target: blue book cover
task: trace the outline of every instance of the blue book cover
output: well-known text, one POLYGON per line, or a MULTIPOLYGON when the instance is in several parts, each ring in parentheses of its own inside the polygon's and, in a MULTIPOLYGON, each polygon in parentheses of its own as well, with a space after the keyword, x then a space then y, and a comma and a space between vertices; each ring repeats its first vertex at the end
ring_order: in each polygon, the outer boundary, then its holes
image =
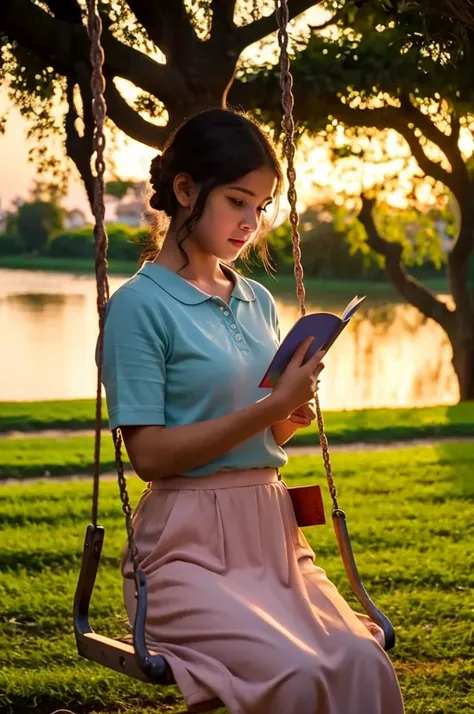
POLYGON ((315 337, 305 357, 305 362, 319 350, 322 359, 328 350, 359 308, 367 296, 356 296, 347 306, 340 317, 330 313, 312 313, 300 318, 287 335, 277 351, 268 369, 259 386, 263 388, 274 388, 279 378, 286 368, 298 346, 308 337, 315 337))

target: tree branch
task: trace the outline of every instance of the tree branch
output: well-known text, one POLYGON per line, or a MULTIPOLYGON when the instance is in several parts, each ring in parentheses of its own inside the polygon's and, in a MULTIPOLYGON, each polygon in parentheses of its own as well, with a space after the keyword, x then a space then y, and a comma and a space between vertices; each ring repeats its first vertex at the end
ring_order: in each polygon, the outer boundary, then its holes
POLYGON ((44 0, 46 4, 57 19, 58 19, 73 23, 81 24, 82 20, 82 16, 80 7, 76 0, 44 0))
POLYGON ((455 196, 458 192, 458 185, 454 178, 453 174, 447 171, 437 162, 435 162, 428 158, 418 138, 415 133, 415 129, 407 125, 396 130, 400 132, 407 142, 413 155, 423 172, 446 186, 452 191, 455 196))
MULTIPOLYGON (((246 47, 258 41, 277 30, 276 15, 274 11, 271 15, 265 16, 242 27, 237 27, 234 33, 233 43, 233 48, 240 53, 246 47)), ((318 5, 321 1, 315 2, 312 0, 288 0, 288 7, 290 20, 296 17, 311 7, 318 5)))
POLYGON ((455 171, 451 172, 444 169, 440 163, 434 161, 427 156, 415 132, 415 126, 410 127, 410 123, 416 125, 426 139, 437 143, 440 149, 446 153, 447 157, 451 162, 453 148, 458 151, 450 138, 434 126, 430 119, 423 115, 410 104, 416 115, 409 113, 408 108, 386 107, 375 109, 354 109, 331 98, 329 105, 323 100, 318 103, 319 112, 322 106, 326 106, 327 114, 331 114, 341 121, 351 126, 372 127, 380 129, 393 128, 405 138, 413 155, 423 172, 448 187, 459 200, 464 194, 466 187, 463 173, 455 171), (449 139, 449 144, 444 139, 449 139))
POLYGON ((145 29, 152 40, 164 53, 171 63, 179 51, 188 53, 197 50, 199 41, 189 16, 182 0, 127 0, 129 6, 137 19, 145 29))
MULTIPOLYGON (((49 64, 61 75, 68 77, 71 65, 77 62, 89 62, 89 40, 85 28, 53 18, 30 0, 4 0, 0 7, 0 23, 7 36, 32 51, 40 60, 49 64)), ((178 104, 191 98, 188 88, 180 74, 169 66, 160 64, 135 49, 121 43, 105 30, 102 40, 106 58, 104 69, 109 75, 123 77, 167 104, 178 104)))
MULTIPOLYGON (((80 87, 83 106, 83 117, 84 135, 80 136, 76 126, 76 121, 79 117, 74 102, 74 91, 75 81, 71 78, 67 78, 66 96, 68 104, 68 110, 65 116, 66 148, 67 154, 75 164, 83 181, 90 205, 92 208, 94 196, 94 180, 91 168, 91 159, 93 151, 93 122, 91 110, 92 98, 86 82, 84 87, 80 87)), ((84 66, 84 74, 88 74, 87 66, 84 66)), ((81 68, 77 68, 78 72, 82 73, 81 68)))
POLYGON ((313 33, 316 33, 333 25, 337 23, 341 19, 345 18, 345 6, 343 5, 339 10, 334 13, 328 20, 319 25, 311 25, 309 26, 313 33))
POLYGON ((235 28, 233 20, 236 2, 236 0, 212 0, 211 3, 212 14, 211 37, 222 35, 228 35, 229 31, 235 28))
POLYGON ((148 35, 155 45, 165 51, 162 46, 163 38, 164 16, 164 3, 160 0, 127 0, 128 5, 138 21, 145 29, 148 35))
POLYGON ((439 301, 434 294, 408 273, 401 261, 402 249, 399 243, 389 242, 380 235, 373 220, 373 209, 375 205, 375 199, 370 199, 362 195, 362 207, 358 217, 366 231, 368 245, 377 252, 385 256, 386 260, 386 271, 389 278, 397 290, 424 315, 435 320, 447 331, 452 322, 452 313, 443 302, 439 301))
POLYGON ((429 117, 429 116, 413 105, 406 93, 403 93, 400 98, 400 103, 407 122, 413 123, 423 134, 427 139, 437 145, 447 156, 457 149, 457 140, 453 140, 453 136, 446 134, 440 129, 436 125, 429 117))
POLYGON ((412 122, 422 133, 427 139, 439 147, 451 164, 453 180, 458 184, 456 193, 460 194, 464 192, 469 181, 469 177, 459 146, 459 140, 460 124, 459 119, 454 112, 451 115, 451 134, 446 134, 440 129, 435 124, 430 118, 419 109, 415 107, 405 94, 401 99, 401 107, 406 116, 407 121, 412 122))
POLYGON ((119 92, 112 81, 108 81, 106 85, 105 96, 109 118, 114 122, 117 127, 130 137, 153 148, 160 149, 166 139, 169 132, 169 126, 158 126, 151 123, 142 118, 139 113, 128 105, 119 92))

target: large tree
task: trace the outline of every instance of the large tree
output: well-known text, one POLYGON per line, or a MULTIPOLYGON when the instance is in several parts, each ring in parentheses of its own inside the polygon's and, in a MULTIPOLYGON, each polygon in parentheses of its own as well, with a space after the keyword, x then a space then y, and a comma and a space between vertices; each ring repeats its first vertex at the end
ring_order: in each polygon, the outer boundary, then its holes
MULTIPOLYGON (((469 44, 459 45, 456 66, 443 43, 433 41, 430 45, 423 36, 419 44, 413 40, 426 18, 416 12, 408 33, 406 14, 396 20, 376 3, 359 3, 362 8, 346 3, 345 13, 340 20, 340 34, 336 37, 314 35, 294 62, 296 104, 301 123, 311 132, 332 131, 337 121, 359 133, 360 128, 395 129, 406 141, 424 176, 444 186, 457 203, 460 217, 459 231, 447 255, 447 272, 453 306, 448 305, 409 273, 403 259, 403 245, 382 236, 374 216, 375 198, 363 196, 360 219, 365 227, 368 245, 384 257, 387 275, 398 291, 424 315, 435 320, 445 331, 453 348, 453 365, 459 381, 461 399, 474 399, 474 299, 469 284, 469 264, 474 252, 474 161, 471 155, 462 152, 460 146, 461 134, 473 141, 474 85, 474 65, 469 44)), ((270 122, 278 120, 268 101, 273 86, 271 78, 258 74, 242 90, 252 83, 259 97, 267 97, 263 117, 270 122)), ((273 89, 275 103, 278 90, 273 89)))
MULTIPOLYGON (((467 265, 474 243, 473 182, 470 169, 459 151, 460 120, 473 105, 474 67, 471 55, 474 22, 469 24, 466 13, 472 3, 459 0, 404 2, 397 0, 339 0, 332 1, 288 0, 291 19, 313 6, 330 6, 341 31, 337 39, 323 39, 316 28, 309 42, 296 43, 294 64, 296 111, 299 123, 314 132, 326 126, 329 115, 351 126, 393 127, 405 138, 424 173, 443 183, 457 199, 462 213, 461 230, 449 258, 448 271, 455 308, 449 308, 406 272, 400 246, 384 239, 376 229, 369 200, 364 200, 361 215, 371 247, 385 256, 388 275, 401 294, 445 329, 453 347, 453 364, 459 379, 461 398, 474 398, 474 308, 467 281, 467 265), (425 114, 422 100, 442 98, 448 102, 447 129, 425 114), (436 144, 447 159, 448 167, 425 152, 426 140, 436 144)), ((258 111, 268 122, 280 122, 280 91, 277 71, 270 65, 244 73, 238 59, 248 46, 266 37, 277 28, 273 0, 239 2, 231 0, 102 0, 100 5, 104 28, 106 98, 110 121, 129 136, 149 146, 160 148, 171 130, 189 114, 206 107, 229 103, 258 111), (119 91, 118 79, 127 80, 140 91, 132 103, 119 91)), ((79 170, 90 198, 92 194, 91 159, 93 123, 91 113, 89 46, 86 30, 84 0, 2 0, 0 7, 0 37, 3 47, 3 77, 13 98, 33 124, 36 138, 42 139, 52 131, 54 98, 65 101, 67 108, 62 126, 67 152, 79 170)))
MULTIPOLYGON (((152 147, 160 148, 171 130, 187 115, 200 109, 223 104, 234 81, 239 57, 248 46, 264 38, 276 29, 276 20, 272 2, 241 3, 237 25, 237 0, 103 0, 100 4, 104 28, 102 40, 105 52, 106 102, 110 121, 128 136, 152 147), (128 80, 139 92, 133 105, 127 101, 117 87, 116 79, 128 80), (168 120, 160 123, 152 120, 166 115, 168 120), (256 14, 257 6, 262 6, 265 14, 256 14)), ((54 95, 64 100, 68 107, 64 121, 66 151, 78 168, 90 198, 93 192, 90 165, 93 125, 91 111, 89 45, 83 0, 3 0, 0 4, 0 39, 3 45, 3 81, 9 85, 10 95, 32 122, 37 138, 43 139, 53 126, 52 103, 54 95)), ((294 18, 318 3, 313 0, 288 0, 290 17, 294 18)))

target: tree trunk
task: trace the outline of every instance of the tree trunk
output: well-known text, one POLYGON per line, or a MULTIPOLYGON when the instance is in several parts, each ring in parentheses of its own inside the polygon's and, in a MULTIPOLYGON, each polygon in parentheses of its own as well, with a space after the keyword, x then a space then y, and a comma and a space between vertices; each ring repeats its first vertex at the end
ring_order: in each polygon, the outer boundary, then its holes
MULTIPOLYGON (((461 401, 474 399, 474 302, 469 283, 469 261, 474 243, 474 221, 472 207, 472 201, 465 200, 459 202, 461 217, 460 233, 452 250, 448 255, 447 268, 450 290, 455 306, 452 321, 447 331, 453 350, 452 364, 458 379, 461 401)), ((472 194, 472 188, 469 192, 471 198, 472 194)))
POLYGON ((460 397, 460 401, 474 400, 474 320, 469 318, 465 315, 461 316, 456 309, 456 317, 454 330, 449 336, 453 352, 452 364, 459 382, 460 397))

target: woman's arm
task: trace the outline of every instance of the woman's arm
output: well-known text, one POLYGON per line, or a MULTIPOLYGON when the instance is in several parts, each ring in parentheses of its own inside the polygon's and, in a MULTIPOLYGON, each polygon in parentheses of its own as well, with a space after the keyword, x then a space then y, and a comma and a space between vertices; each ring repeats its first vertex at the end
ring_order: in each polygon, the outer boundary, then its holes
POLYGON ((273 437, 277 445, 282 445, 289 441, 295 433, 300 426, 289 419, 288 419, 272 425, 272 429, 273 437))
POLYGON ((284 415, 279 400, 272 394, 240 410, 219 418, 192 424, 167 428, 162 426, 123 426, 121 429, 129 458, 137 474, 145 481, 152 481, 189 471, 217 458, 248 439, 272 425, 284 415))
POLYGON ((191 424, 167 428, 163 426, 121 426, 128 454, 137 473, 145 482, 180 474, 198 467, 217 458, 263 430, 290 417, 294 418, 299 409, 307 406, 307 400, 315 393, 317 374, 322 368, 317 354, 303 364, 303 360, 313 338, 308 338, 298 347, 271 394, 244 408, 219 418, 191 424))
POLYGON ((272 431, 275 442, 279 445, 282 445, 290 439, 298 429, 305 428, 311 425, 316 416, 316 412, 314 400, 311 400, 296 409, 287 419, 277 423, 272 426, 272 431))

